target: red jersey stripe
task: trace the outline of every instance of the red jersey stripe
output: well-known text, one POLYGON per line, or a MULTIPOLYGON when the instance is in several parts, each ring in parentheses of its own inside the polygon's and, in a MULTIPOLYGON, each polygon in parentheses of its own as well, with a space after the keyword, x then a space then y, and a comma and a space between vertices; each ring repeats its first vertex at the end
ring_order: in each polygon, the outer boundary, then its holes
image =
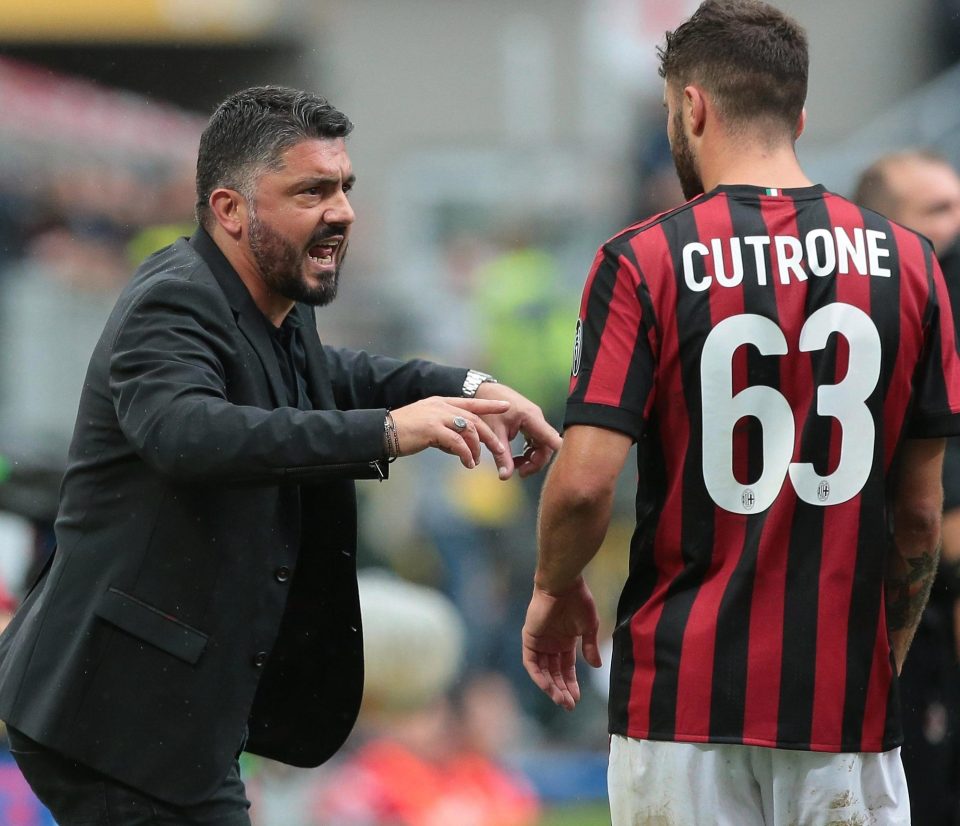
MULTIPOLYGON (((676 731, 691 740, 709 739, 711 718, 712 671, 703 667, 715 659, 715 631, 722 599, 739 558, 739 553, 714 553, 691 608, 683 638, 678 678, 676 724, 676 731)), ((710 278, 731 278, 736 270, 730 249, 721 245, 718 240, 733 234, 732 222, 726 197, 720 196, 711 200, 693 213, 700 239, 720 255, 713 254, 704 266, 710 278)), ((742 549, 744 540, 744 518, 718 509, 714 513, 715 548, 742 549)), ((743 312, 743 296, 740 290, 720 290, 709 293, 711 326, 729 317, 743 312)), ((735 356, 731 367, 735 392, 746 385, 746 354, 742 348, 735 356)), ((734 455, 735 466, 742 476, 746 475, 747 446, 742 427, 740 435, 735 434, 734 455)))
POLYGON ((636 295, 639 277, 631 262, 621 256, 617 277, 609 307, 607 321, 603 329, 599 347, 584 398, 584 403, 616 406, 620 404, 633 351, 641 328, 641 309, 636 295))

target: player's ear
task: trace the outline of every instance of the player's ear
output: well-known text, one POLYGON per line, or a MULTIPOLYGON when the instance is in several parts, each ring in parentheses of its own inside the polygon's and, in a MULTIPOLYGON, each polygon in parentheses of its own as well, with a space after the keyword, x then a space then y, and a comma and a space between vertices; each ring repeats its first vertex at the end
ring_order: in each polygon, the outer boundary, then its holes
POLYGON ((707 102, 701 89, 693 85, 684 87, 682 105, 686 112, 692 135, 699 137, 704 132, 707 116, 707 102))
POLYGON ((794 139, 798 139, 803 133, 805 128, 807 116, 806 107, 803 107, 800 114, 795 128, 794 139))
POLYGON ((230 236, 238 239, 246 222, 247 214, 247 207, 246 200, 237 190, 222 187, 214 190, 210 195, 209 206, 217 222, 230 236))

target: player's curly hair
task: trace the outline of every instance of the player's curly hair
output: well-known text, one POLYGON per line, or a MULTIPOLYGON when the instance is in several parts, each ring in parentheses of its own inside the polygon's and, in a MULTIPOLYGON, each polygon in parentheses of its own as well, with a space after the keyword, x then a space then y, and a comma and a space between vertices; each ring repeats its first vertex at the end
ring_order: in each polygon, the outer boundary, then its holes
POLYGON ((701 85, 712 97, 721 115, 734 127, 761 119, 784 125, 793 133, 802 111, 807 93, 809 58, 806 32, 797 22, 769 4, 755 0, 705 0, 691 17, 666 36, 665 45, 659 48, 660 74, 675 91, 691 83, 701 85))
POLYGON ((261 86, 245 89, 233 94, 217 107, 201 137, 198 154, 196 184, 197 192, 196 214, 199 224, 208 228, 211 219, 209 201, 211 193, 219 187, 234 189, 251 201, 256 178, 263 172, 282 168, 282 153, 298 142, 312 138, 328 139, 345 137, 354 129, 350 120, 323 98, 306 92, 278 86, 261 86))

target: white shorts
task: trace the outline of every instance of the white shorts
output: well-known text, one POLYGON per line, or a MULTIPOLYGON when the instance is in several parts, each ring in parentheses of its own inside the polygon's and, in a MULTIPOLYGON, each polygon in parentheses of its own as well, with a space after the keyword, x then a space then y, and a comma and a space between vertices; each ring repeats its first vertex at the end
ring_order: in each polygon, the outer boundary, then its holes
POLYGON ((611 736, 608 785, 613 826, 897 826, 910 824, 909 801, 899 748, 883 753, 831 753, 775 749, 755 746, 678 743, 634 739, 616 735, 611 736))

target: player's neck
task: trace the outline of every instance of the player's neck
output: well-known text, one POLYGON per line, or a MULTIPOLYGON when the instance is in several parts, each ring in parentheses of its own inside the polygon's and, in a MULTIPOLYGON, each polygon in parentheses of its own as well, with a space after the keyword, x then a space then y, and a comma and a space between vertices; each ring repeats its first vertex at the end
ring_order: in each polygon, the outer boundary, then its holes
POLYGON ((812 182, 804 173, 799 164, 792 144, 780 144, 773 146, 761 145, 745 146, 742 140, 723 144, 710 153, 704 153, 701 157, 701 175, 705 191, 709 191, 718 185, 750 185, 768 188, 787 189, 811 186, 812 182))

